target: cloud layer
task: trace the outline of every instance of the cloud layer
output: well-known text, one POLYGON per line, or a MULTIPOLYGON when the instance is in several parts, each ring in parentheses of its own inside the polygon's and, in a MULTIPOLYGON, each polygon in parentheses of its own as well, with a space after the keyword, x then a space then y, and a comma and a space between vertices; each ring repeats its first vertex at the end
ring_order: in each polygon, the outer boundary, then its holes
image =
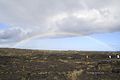
POLYGON ((33 36, 47 34, 51 33, 53 34, 49 36, 65 37, 81 35, 89 35, 99 33, 119 32, 120 30, 120 8, 119 10, 120 4, 119 6, 120 1, 118 0, 55 0, 57 1, 53 0, 0 0, 0 22, 3 23, 8 24, 10 25, 9 29, 1 30, 0 31, 0 43, 13 42, 17 42, 22 40, 33 36))

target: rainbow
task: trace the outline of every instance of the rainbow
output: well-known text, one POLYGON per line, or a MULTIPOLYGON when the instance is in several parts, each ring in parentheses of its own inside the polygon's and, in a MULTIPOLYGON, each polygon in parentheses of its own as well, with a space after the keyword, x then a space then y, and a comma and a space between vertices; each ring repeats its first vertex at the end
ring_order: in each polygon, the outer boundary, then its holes
MULTIPOLYGON (((23 40, 20 41, 16 43, 13 47, 18 47, 24 44, 33 39, 41 38, 42 40, 44 38, 53 36, 58 35, 64 35, 77 36, 77 37, 80 36, 80 37, 84 35, 82 35, 73 33, 64 32, 60 33, 62 32, 58 33, 60 32, 55 33, 57 32, 48 32, 50 33, 45 33, 40 35, 36 34, 38 35, 35 35, 28 37, 23 40)), ((91 40, 95 41, 95 43, 97 43, 111 50, 115 50, 113 47, 105 43, 90 36, 84 36, 87 38, 91 40)))

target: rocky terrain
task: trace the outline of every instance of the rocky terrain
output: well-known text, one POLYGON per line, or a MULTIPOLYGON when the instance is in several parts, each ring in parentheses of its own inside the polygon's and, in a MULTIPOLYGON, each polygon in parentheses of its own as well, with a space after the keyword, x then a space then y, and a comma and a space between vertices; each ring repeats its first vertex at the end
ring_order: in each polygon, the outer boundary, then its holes
POLYGON ((103 52, 85 51, 58 51, 40 50, 33 50, 19 49, 15 49, 1 48, 0 51, 0 80, 120 80, 120 52, 103 52))

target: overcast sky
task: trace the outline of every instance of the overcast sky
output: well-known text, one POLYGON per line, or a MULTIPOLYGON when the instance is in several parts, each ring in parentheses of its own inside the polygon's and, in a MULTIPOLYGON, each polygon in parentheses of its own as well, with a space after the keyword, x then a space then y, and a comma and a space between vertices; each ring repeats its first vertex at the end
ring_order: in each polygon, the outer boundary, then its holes
POLYGON ((9 47, 39 49, 62 49, 69 50, 67 49, 74 50, 120 50, 120 4, 120 0, 0 0, 0 47, 9 47))

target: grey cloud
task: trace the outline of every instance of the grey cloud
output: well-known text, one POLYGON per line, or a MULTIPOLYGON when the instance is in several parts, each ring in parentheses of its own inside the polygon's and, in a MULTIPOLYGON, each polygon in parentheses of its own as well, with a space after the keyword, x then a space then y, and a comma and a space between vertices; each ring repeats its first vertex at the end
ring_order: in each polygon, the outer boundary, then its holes
POLYGON ((26 32, 22 29, 18 27, 13 27, 8 29, 2 30, 0 30, 0 44, 4 43, 3 44, 10 42, 8 43, 12 42, 10 43, 22 40, 22 39, 26 37, 24 36, 27 36, 27 32, 26 32))

